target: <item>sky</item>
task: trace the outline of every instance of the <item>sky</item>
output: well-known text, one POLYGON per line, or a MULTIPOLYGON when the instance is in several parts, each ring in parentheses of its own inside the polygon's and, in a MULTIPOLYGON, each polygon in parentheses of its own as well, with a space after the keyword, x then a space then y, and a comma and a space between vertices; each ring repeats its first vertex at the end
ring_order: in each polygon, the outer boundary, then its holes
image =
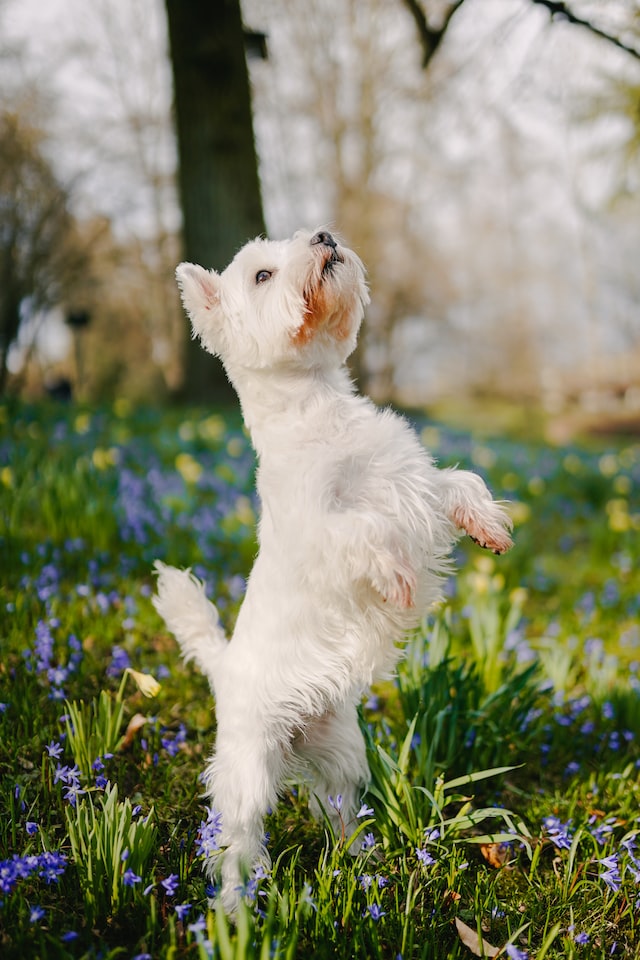
MULTIPOLYGON (((502 317, 526 308, 532 313, 552 364, 590 363, 603 351, 616 354, 637 346, 639 279, 633 261, 640 249, 637 208, 631 196, 627 214, 612 202, 620 187, 622 146, 629 135, 629 126, 612 112, 595 107, 606 78, 625 75, 640 83, 639 65, 580 28, 559 21, 551 24, 545 11, 526 0, 469 0, 452 22, 446 44, 454 54, 435 65, 432 81, 448 91, 431 113, 438 140, 427 130, 414 155, 423 150, 424 177, 416 176, 416 160, 410 159, 421 114, 392 100, 385 130, 398 149, 381 172, 390 192, 411 191, 415 214, 448 257, 460 294, 450 310, 449 325, 455 337, 471 344, 454 362, 472 362, 483 347, 476 328, 500 324, 502 317), (483 244, 483 222, 496 223, 497 239, 483 244), (590 111, 592 118, 587 124, 579 116, 590 111)), ((80 213, 107 213, 121 237, 153 231, 160 221, 168 230, 179 227, 180 214, 171 175, 176 163, 176 150, 168 117, 171 101, 171 73, 166 54, 164 10, 159 0, 0 0, 0 25, 5 43, 19 54, 0 63, 0 77, 5 91, 29 77, 51 93, 47 108, 53 158, 63 177, 75 180, 80 213), (147 188, 149 170, 167 182, 160 199, 147 188), (155 120, 141 129, 133 121, 142 114, 155 120)), ((277 105, 283 91, 290 95, 305 78, 293 69, 298 52, 285 18, 272 17, 262 0, 244 0, 245 22, 268 33, 270 60, 253 64, 255 123, 260 156, 266 218, 272 235, 285 236, 300 226, 325 222, 329 194, 326 186, 313 188, 316 144, 310 127, 277 105)), ((433 357, 448 348, 440 329, 423 322, 407 326, 396 338, 399 375, 405 384, 423 384, 425 363, 444 379, 451 376, 451 365, 433 357)), ((415 53, 402 64, 413 99, 419 99, 424 82, 411 21, 398 4, 386 26, 388 43, 415 53)), ((575 0, 574 6, 601 18, 604 5, 575 0)), ((606 3, 607 18, 614 22, 623 1, 606 3)), ((638 190, 637 168, 630 188, 638 190)))

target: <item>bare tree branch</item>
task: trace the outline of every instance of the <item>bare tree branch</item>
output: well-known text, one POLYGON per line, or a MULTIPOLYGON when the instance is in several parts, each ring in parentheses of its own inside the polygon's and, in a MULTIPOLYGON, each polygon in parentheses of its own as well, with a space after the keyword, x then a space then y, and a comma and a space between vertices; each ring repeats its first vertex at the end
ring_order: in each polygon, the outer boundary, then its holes
MULTIPOLYGON (((430 25, 420 0, 402 0, 414 19, 423 53, 422 66, 426 68, 441 44, 453 16, 462 5, 465 0, 454 0, 447 11, 440 26, 436 28, 430 25)), ((629 45, 619 38, 602 29, 592 22, 578 16, 569 8, 564 0, 531 0, 532 3, 541 5, 548 10, 552 19, 557 17, 589 30, 593 34, 605 40, 627 54, 640 60, 640 50, 629 45)))
POLYGON ((422 66, 426 68, 439 47, 442 41, 453 16, 462 5, 465 0, 454 0, 447 11, 440 26, 436 29, 428 23, 425 12, 418 0, 403 0, 414 19, 423 51, 422 66))
POLYGON ((531 2, 546 7, 549 11, 552 18, 559 17, 569 22, 583 27, 587 29, 595 35, 607 41, 626 53, 640 60, 640 50, 634 48, 626 44, 619 38, 612 35, 598 27, 590 21, 580 18, 569 9, 566 3, 561 0, 531 0, 531 2))

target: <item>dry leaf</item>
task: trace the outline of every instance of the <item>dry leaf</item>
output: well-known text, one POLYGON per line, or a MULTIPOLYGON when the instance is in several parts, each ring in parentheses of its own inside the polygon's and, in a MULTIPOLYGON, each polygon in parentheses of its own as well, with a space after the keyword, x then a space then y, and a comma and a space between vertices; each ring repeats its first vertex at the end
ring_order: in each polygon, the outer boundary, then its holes
POLYGON ((446 909, 453 903, 457 902, 461 899, 461 895, 457 892, 452 890, 447 890, 443 898, 443 905, 446 909))
POLYGON ((503 843, 491 843, 489 844, 481 844, 480 849, 481 853, 487 862, 494 868, 499 869, 512 859, 512 850, 509 844, 503 843))
POLYGON ((471 928, 458 918, 456 916, 455 923, 458 934, 463 943, 475 956, 492 958, 497 956, 500 952, 500 948, 494 947, 478 935, 477 931, 471 928))
POLYGON ((129 722, 124 736, 120 744, 120 749, 126 749, 130 747, 137 733, 147 722, 147 717, 139 713, 135 713, 131 718, 129 722))

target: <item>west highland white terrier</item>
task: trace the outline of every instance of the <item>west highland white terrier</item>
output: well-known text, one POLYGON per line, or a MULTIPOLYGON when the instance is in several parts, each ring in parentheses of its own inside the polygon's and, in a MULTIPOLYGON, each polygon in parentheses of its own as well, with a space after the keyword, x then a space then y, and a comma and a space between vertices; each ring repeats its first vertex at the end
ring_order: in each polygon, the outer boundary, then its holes
POLYGON ((222 274, 183 262, 176 271, 185 309, 204 348, 221 359, 236 390, 258 459, 257 489, 260 497, 259 548, 232 638, 228 640, 201 583, 189 573, 157 562, 158 584, 154 605, 179 643, 185 660, 194 660, 208 678, 215 696, 217 731, 215 752, 205 771, 206 794, 221 816, 223 853, 207 861, 207 873, 221 876, 221 902, 228 912, 236 909, 247 870, 265 859, 263 819, 286 782, 296 778, 309 784, 311 812, 318 818, 324 810, 339 830, 354 819, 369 776, 364 742, 356 708, 371 682, 392 672, 407 633, 415 628, 440 595, 453 544, 464 533, 497 554, 510 549, 510 520, 503 506, 493 501, 482 479, 470 471, 438 469, 405 419, 355 394, 345 363, 354 346, 368 296, 362 261, 325 230, 275 242, 258 239, 246 245, 222 274), (340 811, 327 800, 342 797, 340 811))

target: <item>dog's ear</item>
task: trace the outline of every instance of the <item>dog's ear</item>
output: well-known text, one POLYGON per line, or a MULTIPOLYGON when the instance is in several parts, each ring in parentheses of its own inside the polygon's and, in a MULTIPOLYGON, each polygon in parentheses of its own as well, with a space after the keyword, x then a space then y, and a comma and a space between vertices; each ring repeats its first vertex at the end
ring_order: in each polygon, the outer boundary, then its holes
POLYGON ((206 269, 198 265, 185 262, 176 267, 176 278, 185 310, 192 320, 202 311, 210 311, 219 303, 219 276, 215 271, 206 269))
POLYGON ((183 305, 191 321, 194 338, 199 335, 205 348, 211 352, 216 354, 216 331, 218 326, 220 303, 220 275, 213 270, 208 270, 198 265, 186 262, 180 264, 176 270, 176 277, 183 305))

